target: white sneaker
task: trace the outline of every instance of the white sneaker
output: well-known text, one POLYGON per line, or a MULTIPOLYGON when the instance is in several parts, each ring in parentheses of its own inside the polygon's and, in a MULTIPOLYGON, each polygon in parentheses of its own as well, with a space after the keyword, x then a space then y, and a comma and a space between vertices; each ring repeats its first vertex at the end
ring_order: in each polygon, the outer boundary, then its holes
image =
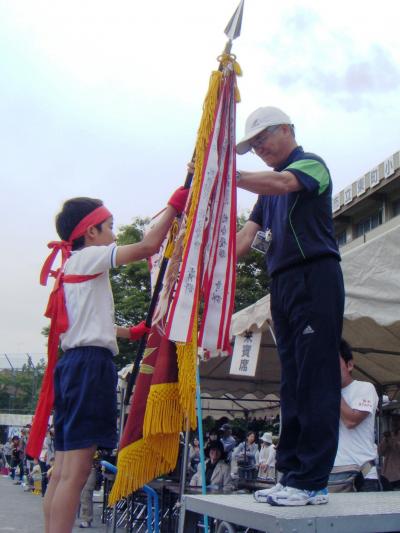
POLYGON ((280 483, 278 483, 272 487, 268 489, 265 489, 259 490, 253 493, 253 495, 254 499, 258 502, 265 503, 267 503, 267 499, 269 495, 282 491, 285 487, 280 483))
POLYGON ((308 504, 315 505, 326 504, 329 500, 328 489, 326 488, 317 491, 303 490, 291 487, 285 487, 280 491, 276 491, 267 497, 267 501, 270 505, 281 506, 303 506, 308 504))

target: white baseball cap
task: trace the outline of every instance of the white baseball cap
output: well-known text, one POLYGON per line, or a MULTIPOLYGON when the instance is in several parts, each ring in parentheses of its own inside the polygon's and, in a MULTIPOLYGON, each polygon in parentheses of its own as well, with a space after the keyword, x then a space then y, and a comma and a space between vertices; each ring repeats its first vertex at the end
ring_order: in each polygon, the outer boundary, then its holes
POLYGON ((249 141, 270 126, 285 124, 292 124, 290 117, 280 109, 276 107, 269 106, 265 107, 260 107, 250 114, 246 121, 245 128, 245 135, 236 146, 237 153, 241 155, 251 150, 250 142, 249 141))
POLYGON ((272 444, 273 440, 272 439, 272 433, 268 432, 266 432, 262 435, 261 440, 270 444, 272 444))

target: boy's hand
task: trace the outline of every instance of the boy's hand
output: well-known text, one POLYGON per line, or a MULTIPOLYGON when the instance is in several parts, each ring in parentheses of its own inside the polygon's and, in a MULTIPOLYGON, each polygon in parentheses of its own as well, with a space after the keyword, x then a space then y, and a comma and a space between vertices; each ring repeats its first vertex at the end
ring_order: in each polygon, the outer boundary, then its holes
POLYGON ((130 327, 129 329, 130 335, 130 340, 134 341, 138 340, 146 334, 150 332, 151 327, 150 329, 145 323, 145 321, 141 321, 138 325, 130 327))
POLYGON ((182 186, 175 191, 171 197, 168 202, 168 205, 172 206, 177 212, 179 216, 184 210, 189 192, 189 189, 186 189, 182 186))

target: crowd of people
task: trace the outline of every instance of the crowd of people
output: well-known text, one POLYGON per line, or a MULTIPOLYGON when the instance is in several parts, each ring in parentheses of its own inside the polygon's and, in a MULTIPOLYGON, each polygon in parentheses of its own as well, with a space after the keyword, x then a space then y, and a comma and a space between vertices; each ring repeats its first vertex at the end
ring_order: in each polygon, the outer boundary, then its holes
MULTIPOLYGON (((15 434, 0 445, 0 468, 3 475, 7 477, 16 485, 20 485, 25 492, 44 497, 48 484, 53 472, 55 456, 54 435, 54 426, 49 426, 39 458, 32 458, 26 452, 26 445, 29 436, 30 424, 20 429, 20 434, 15 434)), ((101 487, 102 478, 99 460, 99 454, 96 452, 88 479, 82 491, 79 512, 81 529, 90 527, 93 520, 93 491, 101 487)))
POLYGON ((20 434, 15 434, 11 437, 2 445, 1 456, 1 465, 3 470, 16 485, 22 485, 25 491, 38 495, 44 496, 47 488, 48 481, 51 476, 55 458, 54 435, 54 428, 50 425, 43 443, 42 450, 38 458, 32 458, 26 452, 26 446, 29 436, 30 426, 29 424, 20 429, 20 434))
MULTIPOLYGON (((257 480, 275 482, 275 453, 277 437, 273 437, 272 432, 264 432, 260 434, 256 431, 250 430, 242 441, 233 433, 231 424, 225 423, 218 429, 214 429, 209 432, 204 446, 206 486, 211 490, 227 492, 234 490, 240 480, 248 481, 257 480)), ((191 487, 200 487, 202 483, 200 460, 200 445, 199 438, 195 437, 189 447, 188 474, 191 487)))

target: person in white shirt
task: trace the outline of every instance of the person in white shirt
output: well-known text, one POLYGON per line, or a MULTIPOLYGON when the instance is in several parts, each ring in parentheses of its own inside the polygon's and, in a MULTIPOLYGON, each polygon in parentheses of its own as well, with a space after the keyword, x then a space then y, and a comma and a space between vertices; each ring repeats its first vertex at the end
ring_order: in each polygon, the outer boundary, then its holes
MULTIPOLYGON (((352 379, 352 372, 354 365, 351 347, 343 338, 340 344, 340 358, 341 378, 342 382, 338 448, 329 484, 335 484, 335 478, 340 477, 340 472, 348 471, 359 472, 354 481, 354 488, 358 491, 376 491, 380 489, 375 462, 377 455, 377 446, 375 442, 375 416, 378 405, 378 396, 374 386, 370 383, 352 379)), ((348 486, 343 485, 343 491, 350 490, 348 486)), ((337 488, 333 491, 341 491, 337 488)))
POLYGON ((265 432, 260 439, 262 443, 261 448, 259 454, 259 465, 258 478, 268 480, 275 480, 275 470, 276 452, 276 448, 273 442, 272 437, 272 433, 268 432, 265 432))
POLYGON ((62 241, 49 243, 52 252, 46 261, 41 273, 41 282, 45 285, 50 275, 56 278, 56 283, 51 295, 45 315, 51 319, 49 338, 49 368, 54 368, 54 372, 47 372, 43 381, 46 385, 42 390, 28 442, 29 454, 35 457, 45 433, 42 428, 47 422, 49 406, 54 396, 55 464, 44 500, 45 533, 68 533, 72 531, 81 493, 92 467, 93 456, 97 447, 112 448, 116 447, 117 397, 117 371, 112 359, 118 352, 114 319, 114 305, 109 276, 109 269, 147 258, 158 250, 177 214, 183 213, 189 190, 181 188, 172 195, 158 223, 137 243, 117 246, 113 228, 113 216, 100 199, 82 197, 74 198, 66 201, 56 219, 56 229, 62 241), (55 271, 51 267, 58 252, 62 254, 61 267, 55 271), (57 359, 58 343, 60 339, 63 356, 57 359))

